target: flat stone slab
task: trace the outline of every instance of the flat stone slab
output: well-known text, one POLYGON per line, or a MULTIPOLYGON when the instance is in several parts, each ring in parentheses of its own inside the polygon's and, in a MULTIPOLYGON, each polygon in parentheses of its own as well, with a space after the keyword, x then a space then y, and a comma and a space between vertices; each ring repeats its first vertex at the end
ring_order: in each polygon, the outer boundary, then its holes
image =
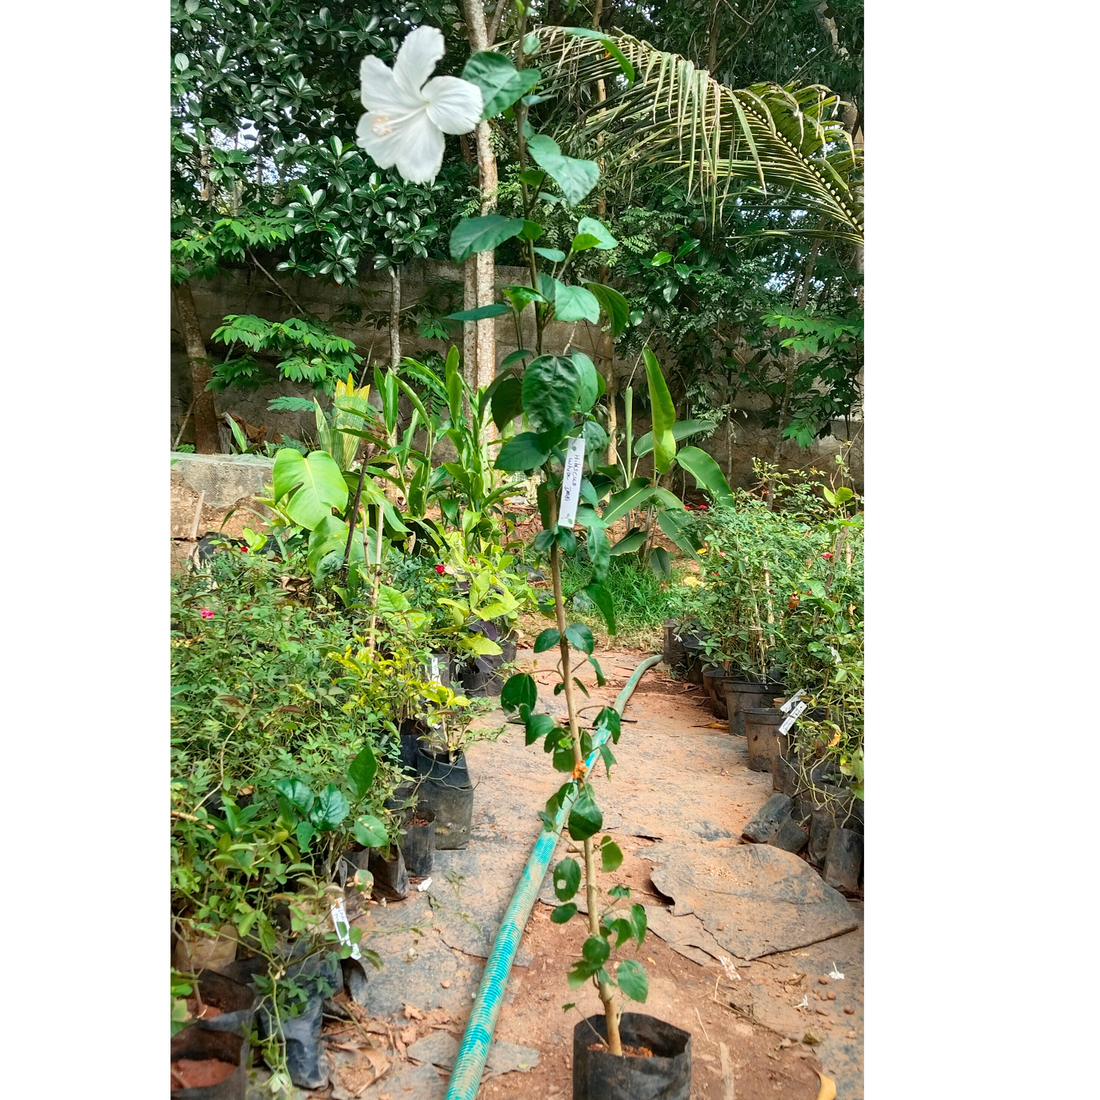
MULTIPOLYGON (((494 1038, 487 1057, 483 1079, 511 1072, 527 1072, 539 1065, 539 1052, 532 1048, 494 1038)), ((407 1049, 408 1056, 418 1061, 425 1062, 446 1070, 452 1069, 459 1049, 459 1041, 445 1031, 437 1031, 417 1041, 407 1049)))
POLYGON ((735 847, 696 848, 655 846, 644 854, 656 863, 650 878, 657 891, 673 899, 672 917, 694 913, 721 949, 734 958, 751 959, 816 943, 851 931, 858 925, 845 898, 836 890, 826 885, 814 870, 794 854, 769 846, 744 845, 735 847))

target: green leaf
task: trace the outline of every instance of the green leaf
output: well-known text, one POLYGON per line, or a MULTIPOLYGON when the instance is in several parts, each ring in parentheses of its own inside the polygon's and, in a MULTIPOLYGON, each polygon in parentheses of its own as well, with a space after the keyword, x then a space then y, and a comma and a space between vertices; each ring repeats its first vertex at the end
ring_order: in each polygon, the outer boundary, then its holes
POLYGON ((628 326, 630 315, 629 304, 624 296, 616 290, 601 283, 588 281, 584 284, 597 299, 603 312, 608 319, 613 337, 618 335, 628 326))
POLYGON ((656 575, 668 578, 671 574, 671 560, 668 550, 662 547, 654 547, 650 559, 650 565, 656 575))
POLYGON ((565 858, 556 865, 553 874, 554 891, 559 901, 566 902, 575 895, 580 884, 581 878, 580 866, 575 859, 565 858))
POLYGON ((595 973, 598 968, 591 967, 588 963, 583 960, 578 960, 567 973, 567 982, 570 988, 578 988, 587 982, 595 973))
POLYGON ((556 726, 556 722, 551 715, 545 713, 533 714, 527 719, 525 727, 525 745, 531 745, 540 738, 549 734, 556 726))
POLYGON ((546 135, 536 134, 527 141, 527 150, 539 166, 546 170, 560 187, 568 205, 574 206, 586 197, 596 185, 600 174, 597 162, 569 157, 562 154, 557 143, 546 135))
POLYGON ((381 848, 388 844, 388 834, 384 823, 378 818, 368 814, 357 817, 352 826, 352 833, 357 843, 366 848, 381 848))
POLYGON ((600 303, 592 292, 582 287, 568 285, 557 282, 554 306, 555 318, 562 322, 587 320, 594 324, 598 323, 600 314, 600 303))
POLYGON ((501 292, 508 299, 516 313, 521 312, 525 307, 533 302, 541 303, 546 301, 543 295, 538 291, 526 286, 510 286, 502 288, 501 292))
POLYGON ((644 1003, 648 995, 648 980, 644 970, 635 960, 625 959, 619 963, 616 974, 617 983, 624 994, 633 1000, 644 1003))
POLYGON ((691 523, 690 517, 682 511, 673 511, 666 508, 657 514, 658 522, 662 530, 678 548, 691 557, 698 560, 697 548, 692 544, 685 529, 689 527, 691 523))
POLYGON ((616 871, 623 861, 623 854, 621 849, 611 837, 605 835, 602 839, 600 844, 601 864, 602 870, 609 873, 616 871))
POLYGON ((506 711, 517 710, 522 704, 532 708, 536 705, 538 696, 537 685, 533 677, 525 673, 518 673, 511 676, 504 684, 500 696, 500 705, 506 711))
POLYGON ((546 431, 558 428, 564 422, 570 420, 577 405, 581 387, 581 379, 576 365, 572 359, 560 356, 543 355, 532 361, 525 369, 522 380, 523 407, 528 419, 536 431, 546 431))
MULTIPOLYGON (((715 420, 693 420, 677 421, 672 428, 673 436, 677 442, 700 432, 713 430, 715 426, 715 420)), ((652 432, 647 432, 638 439, 634 447, 634 456, 641 457, 651 452, 653 445, 652 432)))
POLYGON ((331 783, 318 796, 317 803, 310 815, 310 821, 319 832, 334 829, 346 818, 350 808, 347 799, 335 784, 331 783))
POLYGON ((596 968, 600 967, 610 957, 610 944, 604 936, 591 935, 585 940, 582 946, 582 956, 589 965, 596 968))
POLYGON ((605 530, 600 527, 594 527, 588 530, 587 549, 593 570, 591 582, 602 585, 608 571, 610 562, 610 543, 605 530))
MULTIPOLYGON (((588 418, 583 426, 586 450, 590 460, 603 455, 607 442, 607 433, 597 421, 588 418)), ((597 504, 597 497, 590 481, 586 478, 582 482, 581 498, 593 506, 597 504)), ((603 379, 597 375, 598 382, 602 384, 603 379)), ((585 522, 585 526, 591 525, 585 522)))
POLYGON ((495 462, 495 469, 514 472, 534 469, 542 465, 550 456, 550 451, 543 447, 536 432, 523 432, 502 446, 495 462))
MULTIPOLYGON (((602 519, 605 525, 609 525, 629 512, 640 507, 652 495, 652 487, 642 479, 638 480, 611 497, 602 515, 602 519)), ((612 554, 616 553, 613 548, 612 554)))
POLYGON ((348 777, 357 798, 363 798, 368 792, 378 770, 377 762, 372 748, 368 743, 354 758, 348 770, 348 777))
POLYGON ((302 821, 296 826, 295 833, 299 848, 304 851, 315 834, 313 826, 307 821, 302 821))
POLYGON ((583 591, 596 606, 600 613, 607 627, 609 634, 613 635, 617 634, 617 627, 613 599, 608 589, 602 584, 592 581, 583 591))
POLYGON ((733 508, 735 504, 735 498, 718 464, 710 455, 698 448, 690 446, 680 449, 677 458, 678 464, 695 477, 697 487, 705 489, 716 503, 733 508))
POLYGON ((610 888, 608 892, 609 896, 613 898, 626 898, 630 896, 630 888, 624 885, 617 885, 610 888))
POLYGON ((493 303, 473 309, 461 311, 447 315, 445 319, 454 321, 469 322, 500 316, 511 312, 511 307, 504 303, 493 303))
POLYGON ((462 78, 476 85, 482 91, 483 105, 482 121, 491 118, 512 105, 536 85, 541 75, 538 69, 525 69, 518 72, 510 60, 504 55, 487 51, 473 53, 462 70, 462 78))
POLYGON ((621 730, 621 716, 615 708, 610 706, 602 709, 597 715, 594 724, 594 728, 607 727, 614 743, 618 742, 621 730))
POLYGON ((600 745, 599 750, 602 759, 604 763, 607 775, 610 779, 610 772, 612 767, 617 761, 608 745, 605 743, 600 745))
POLYGON ((569 902, 553 909, 550 916, 552 922, 558 924, 563 924, 567 922, 577 913, 578 909, 576 903, 569 902))
POLYGON ((593 238, 596 243, 587 247, 594 247, 604 250, 612 249, 617 246, 618 242, 602 223, 591 217, 580 218, 577 229, 579 235, 593 238))
POLYGON ((644 907, 640 904, 634 903, 631 907, 631 923, 633 927, 633 935, 638 945, 641 946, 644 940, 647 928, 647 917, 644 907))
POLYGON ((572 646, 588 655, 592 654, 595 642, 591 629, 583 623, 574 623, 567 626, 565 634, 567 639, 572 646))
POLYGON ((581 351, 573 348, 571 355, 580 379, 580 389, 577 408, 579 412, 586 413, 590 411, 598 398, 600 378, 594 364, 589 356, 581 351))
POLYGON ((573 840, 582 841, 598 832, 603 826, 603 816, 593 797, 588 784, 582 786, 569 814, 568 821, 568 830, 573 840))
POLYGON ((574 36, 594 39, 602 43, 608 54, 615 58, 628 82, 632 84, 635 79, 635 71, 632 64, 622 51, 614 39, 594 29, 572 27, 563 28, 564 32, 574 36))
POLYGON ((539 653, 544 652, 559 644, 561 635, 557 629, 553 628, 547 628, 541 632, 537 637, 534 644, 534 653, 539 653))
POLYGON ((552 764, 555 770, 568 774, 573 772, 575 765, 575 760, 571 744, 567 736, 554 747, 553 752, 552 764))
POLYGON ((464 218, 456 226, 451 235, 450 242, 450 252, 452 260, 459 263, 475 253, 489 250, 520 234, 524 226, 524 219, 508 218, 499 215, 491 214, 475 218, 464 218))
POLYGON ((313 451, 306 459, 294 448, 281 448, 276 455, 273 471, 274 500, 279 501, 289 495, 285 511, 295 523, 311 531, 330 515, 333 508, 344 510, 348 500, 348 488, 338 465, 330 455, 323 451, 313 451))
POLYGON ((275 790, 304 815, 308 815, 313 807, 315 801, 315 797, 309 786, 299 779, 280 779, 273 784, 275 790))
POLYGON ((566 253, 558 249, 539 247, 535 247, 534 252, 538 255, 552 262, 558 263, 566 260, 566 253))
POLYGON ((528 349, 520 348, 510 353, 502 361, 499 369, 502 370, 527 358, 533 357, 535 353, 528 349))
POLYGON ((637 530, 617 542, 610 548, 610 556, 620 556, 627 553, 635 552, 645 545, 647 534, 645 530, 637 530))
POLYGON ((676 453, 676 441, 671 429, 676 419, 675 409, 658 361, 647 346, 643 351, 649 390, 653 423, 654 455, 655 468, 659 474, 668 473, 676 453))

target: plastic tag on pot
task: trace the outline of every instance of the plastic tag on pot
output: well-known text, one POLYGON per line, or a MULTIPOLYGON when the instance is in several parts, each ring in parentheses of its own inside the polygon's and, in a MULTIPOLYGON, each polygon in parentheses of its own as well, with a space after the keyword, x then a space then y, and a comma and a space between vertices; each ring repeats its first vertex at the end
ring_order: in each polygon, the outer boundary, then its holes
POLYGON ((430 659, 430 674, 431 682, 442 685, 439 658, 433 654, 430 659))
POLYGON ((571 439, 565 458, 562 487, 562 493, 559 510, 558 527, 572 528, 575 522, 583 470, 585 446, 583 435, 571 439))
POLYGON ((350 933, 350 925, 343 905, 332 906, 331 913, 334 928, 339 940, 342 945, 351 947, 350 958, 358 960, 362 957, 358 944, 352 943, 350 933))
POLYGON ((793 726, 799 716, 806 710, 807 705, 804 701, 800 700, 792 706, 788 716, 779 727, 779 733, 787 733, 789 729, 793 726))
MULTIPOLYGON (((805 709, 805 704, 800 702, 800 697, 804 694, 804 689, 798 689, 791 698, 786 701, 778 708, 785 713, 791 713, 792 707, 798 704, 803 709, 805 709)), ((801 713, 800 709, 797 713, 801 713)))

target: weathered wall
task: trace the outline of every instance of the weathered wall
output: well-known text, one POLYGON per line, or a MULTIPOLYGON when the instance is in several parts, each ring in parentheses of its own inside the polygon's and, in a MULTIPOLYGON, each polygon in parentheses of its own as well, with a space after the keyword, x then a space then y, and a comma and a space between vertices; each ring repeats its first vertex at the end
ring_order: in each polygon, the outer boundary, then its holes
MULTIPOLYGON (((367 363, 390 360, 386 317, 390 292, 390 276, 382 271, 355 287, 328 285, 316 279, 294 275, 278 276, 277 283, 260 273, 239 272, 192 284, 195 304, 211 358, 222 356, 226 350, 209 339, 226 315, 250 313, 274 320, 296 315, 295 305, 326 320, 349 302, 362 308, 364 314, 358 323, 333 323, 335 332, 354 342, 367 363)), ((751 485, 753 457, 772 457, 776 432, 763 429, 754 409, 738 409, 731 423, 706 441, 692 441, 712 454, 729 475, 732 484, 751 485)), ((267 411, 270 398, 289 393, 311 398, 311 387, 282 382, 248 392, 229 392, 214 396, 218 413, 232 412, 250 424, 299 438, 314 431, 311 415, 267 411)), ((437 308, 462 309, 461 269, 446 263, 407 264, 402 273, 402 309, 414 314, 418 300, 430 293, 437 308)), ((175 441, 180 422, 191 399, 189 372, 180 328, 173 309, 171 349, 171 442, 175 441)), ((781 450, 782 466, 831 470, 842 440, 848 437, 842 421, 833 424, 833 434, 806 451, 789 442, 781 450)), ((544 335, 544 349, 551 353, 562 351, 571 343, 596 359, 595 332, 588 324, 552 322, 544 335)), ((402 331, 402 354, 416 358, 433 351, 445 354, 451 342, 424 338, 415 333, 402 331)), ((850 470, 858 491, 863 489, 863 422, 851 422, 850 470)), ((496 319, 498 362, 519 346, 511 316, 496 319)), ((497 267, 497 286, 528 282, 525 269, 497 267)), ((534 346, 533 319, 527 310, 524 347, 534 346)), ((633 364, 616 361, 616 372, 624 385, 633 364)), ((644 417, 635 416, 635 433, 647 431, 650 425, 644 417)), ((184 429, 182 441, 191 441, 191 424, 184 429)))

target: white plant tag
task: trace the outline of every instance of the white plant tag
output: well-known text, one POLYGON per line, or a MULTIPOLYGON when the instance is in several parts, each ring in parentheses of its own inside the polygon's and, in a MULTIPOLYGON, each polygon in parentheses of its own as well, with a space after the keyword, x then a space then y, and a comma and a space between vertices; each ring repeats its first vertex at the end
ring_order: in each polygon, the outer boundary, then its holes
POLYGON ((790 710, 788 716, 781 725, 779 731, 781 733, 786 733, 794 724, 797 719, 805 710, 807 705, 804 701, 799 700, 795 703, 793 699, 789 701, 794 703, 790 710))
POLYGON ((437 656, 432 655, 430 659, 430 678, 433 683, 441 685, 440 663, 437 656))
POLYGON ((357 960, 361 958, 361 954, 358 944, 352 944, 350 933, 350 925, 343 905, 332 906, 331 915, 334 928, 340 943, 351 947, 350 957, 357 960))
POLYGON ((804 692, 804 689, 798 689, 793 696, 782 704, 779 709, 785 713, 790 712, 793 705, 800 700, 800 698, 804 692))
POLYGON ((573 528, 580 496, 580 487, 583 470, 585 445, 583 435, 571 440, 567 451, 563 474, 562 493, 559 510, 558 525, 562 527, 573 528))

